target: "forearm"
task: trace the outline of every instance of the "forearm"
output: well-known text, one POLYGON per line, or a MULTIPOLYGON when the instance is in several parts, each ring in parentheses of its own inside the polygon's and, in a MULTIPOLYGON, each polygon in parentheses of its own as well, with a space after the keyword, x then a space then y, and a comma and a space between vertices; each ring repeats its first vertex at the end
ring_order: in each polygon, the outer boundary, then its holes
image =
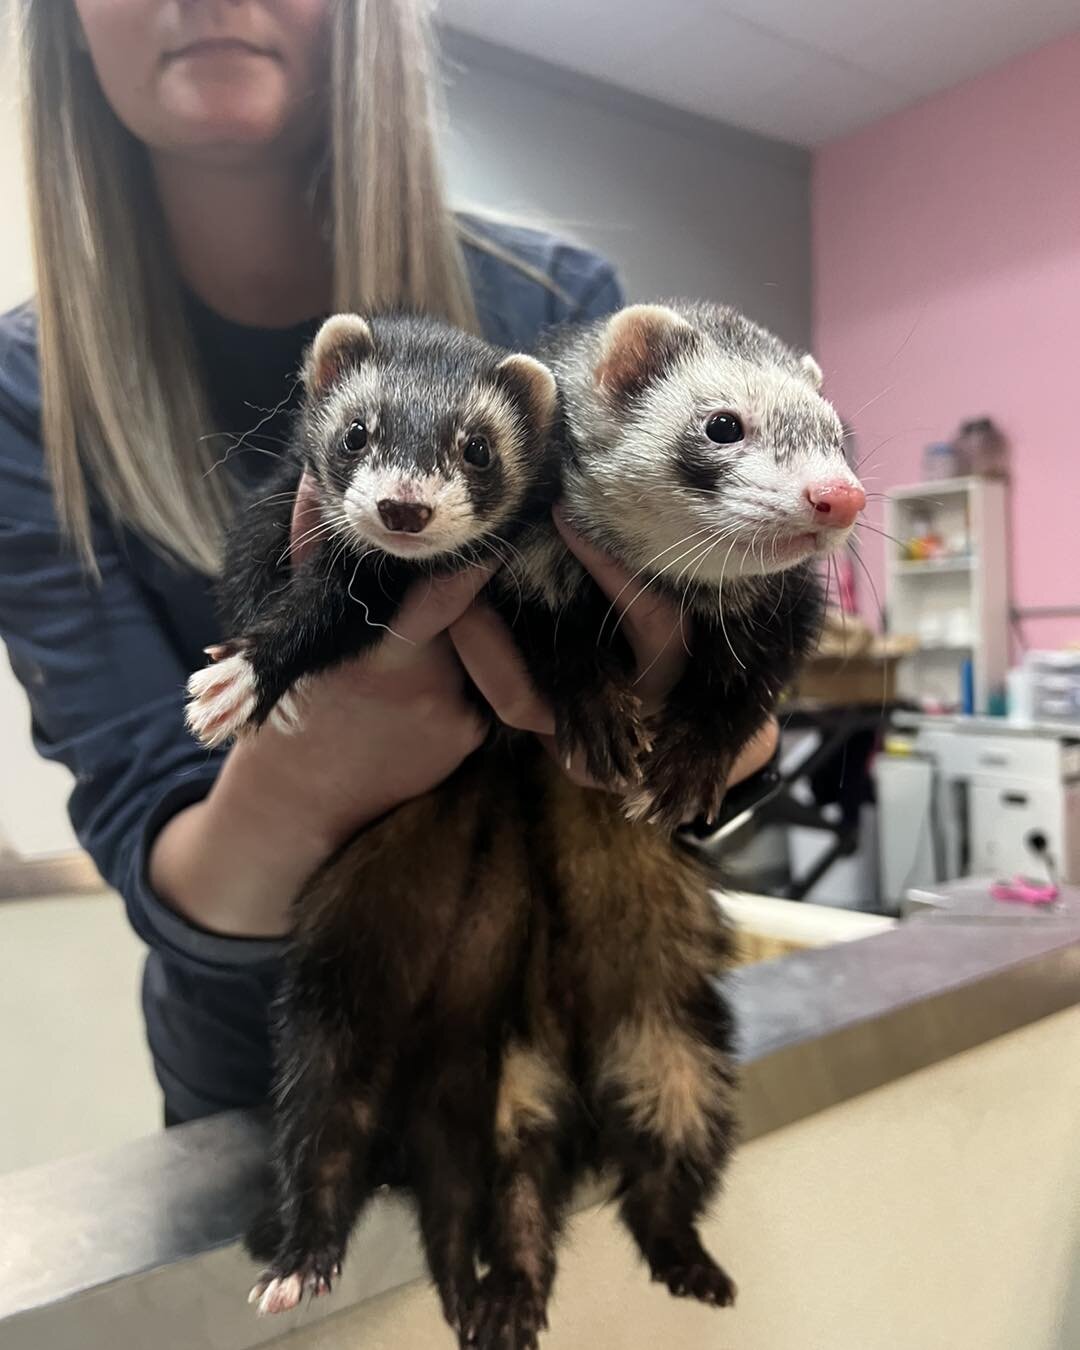
POLYGON ((150 852, 148 878, 158 897, 184 918, 202 928, 226 936, 275 938, 287 933, 291 925, 291 905, 307 879, 334 848, 336 841, 293 806, 288 794, 281 796, 252 781, 257 765, 249 761, 249 747, 241 745, 229 755, 212 790, 205 799, 178 812, 160 831, 150 852))

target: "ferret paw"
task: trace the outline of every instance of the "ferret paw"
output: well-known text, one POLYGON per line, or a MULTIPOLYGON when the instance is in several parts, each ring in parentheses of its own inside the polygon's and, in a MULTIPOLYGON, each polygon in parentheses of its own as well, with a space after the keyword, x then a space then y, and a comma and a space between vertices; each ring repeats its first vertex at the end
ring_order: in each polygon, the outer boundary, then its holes
POLYGON ((471 1327, 471 1321, 478 1287, 475 1274, 470 1272, 457 1278, 447 1278, 438 1283, 438 1292, 445 1320, 458 1337, 459 1345, 466 1346, 471 1343, 467 1340, 471 1327))
POLYGON ((288 1273, 268 1272, 250 1289, 247 1303, 255 1305, 259 1316, 271 1315, 290 1310, 297 1307, 305 1291, 315 1298, 331 1292, 332 1284, 340 1274, 340 1261, 332 1256, 310 1257, 288 1273))
POLYGON ((671 1294, 678 1297, 690 1298, 713 1307, 727 1307, 735 1304, 737 1293, 736 1285, 723 1269, 711 1259, 653 1269, 652 1276, 654 1281, 666 1284, 671 1294))
POLYGON ((297 682, 279 698, 270 714, 269 721, 277 730, 290 735, 297 733, 302 729, 308 683, 308 679, 304 678, 297 682))
MULTIPOLYGON (((257 686, 255 671, 247 656, 240 650, 232 649, 232 653, 191 675, 187 684, 188 698, 186 717, 189 730, 204 746, 215 747, 234 737, 242 731, 256 710, 257 686)), ((218 650, 228 649, 223 645, 218 650)))
POLYGON ((624 803, 627 816, 631 820, 648 822, 670 831, 701 816, 711 819, 718 815, 727 787, 728 763, 709 755, 688 736, 674 741, 658 740, 643 762, 641 787, 627 795, 624 803))
POLYGON ((546 1302, 523 1276, 508 1276, 490 1272, 480 1284, 461 1343, 465 1347, 473 1347, 477 1350, 538 1350, 540 1333, 547 1329, 546 1302))
POLYGON ((643 721, 640 700, 631 690, 608 687, 602 694, 581 698, 559 719, 558 742, 560 753, 567 762, 578 749, 584 754, 586 770, 597 782, 610 787, 623 787, 640 782, 642 760, 650 751, 650 741, 643 721))

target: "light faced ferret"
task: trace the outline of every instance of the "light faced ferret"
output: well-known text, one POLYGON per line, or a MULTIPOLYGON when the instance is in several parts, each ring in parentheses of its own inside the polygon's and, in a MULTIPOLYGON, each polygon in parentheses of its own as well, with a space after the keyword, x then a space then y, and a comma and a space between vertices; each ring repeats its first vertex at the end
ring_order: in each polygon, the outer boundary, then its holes
POLYGON ((843 456, 843 424, 820 392, 821 373, 816 363, 732 309, 704 304, 632 306, 605 320, 555 331, 540 353, 559 383, 563 510, 572 525, 626 568, 640 586, 671 601, 689 620, 686 670, 657 716, 644 717, 634 689, 636 673, 614 609, 543 519, 518 542, 525 561, 494 581, 536 683, 557 709, 562 750, 584 748, 591 773, 605 783, 626 785, 632 814, 672 829, 699 814, 716 814, 732 763, 775 706, 777 698, 815 642, 820 626, 820 590, 813 562, 845 544, 866 496, 843 456))

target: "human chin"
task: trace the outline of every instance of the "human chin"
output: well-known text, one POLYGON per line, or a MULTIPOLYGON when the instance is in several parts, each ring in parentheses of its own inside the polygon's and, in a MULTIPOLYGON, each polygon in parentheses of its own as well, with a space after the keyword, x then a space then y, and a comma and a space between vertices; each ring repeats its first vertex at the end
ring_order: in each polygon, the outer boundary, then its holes
POLYGON ((275 68, 270 58, 241 58, 231 70, 229 61, 208 70, 202 63, 178 64, 164 74, 159 89, 161 107, 166 116, 169 140, 175 149, 255 147, 279 142, 290 121, 288 91, 281 71, 275 68))

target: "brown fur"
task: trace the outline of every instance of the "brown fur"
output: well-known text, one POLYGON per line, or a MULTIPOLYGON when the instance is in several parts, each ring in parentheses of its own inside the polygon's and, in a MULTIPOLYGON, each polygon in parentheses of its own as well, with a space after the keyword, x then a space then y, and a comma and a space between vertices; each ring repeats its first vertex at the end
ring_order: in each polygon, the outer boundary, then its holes
POLYGON ((725 1163, 733 1138, 733 1069, 726 1016, 713 982, 728 958, 728 930, 696 864, 658 830, 626 821, 616 797, 576 786, 530 741, 488 747, 434 793, 407 805, 357 838, 312 882, 299 904, 296 952, 284 1009, 278 1122, 278 1204, 286 1231, 276 1234, 268 1279, 299 1274, 317 1289, 338 1268, 352 1221, 372 1187, 371 1159, 381 1137, 403 1140, 429 1262, 449 1320, 466 1342, 484 1349, 528 1350, 545 1324, 561 1217, 570 1189, 586 1165, 615 1168, 622 1193, 622 1215, 658 1280, 712 1303, 730 1302, 732 1285, 699 1244, 694 1225, 725 1163))

